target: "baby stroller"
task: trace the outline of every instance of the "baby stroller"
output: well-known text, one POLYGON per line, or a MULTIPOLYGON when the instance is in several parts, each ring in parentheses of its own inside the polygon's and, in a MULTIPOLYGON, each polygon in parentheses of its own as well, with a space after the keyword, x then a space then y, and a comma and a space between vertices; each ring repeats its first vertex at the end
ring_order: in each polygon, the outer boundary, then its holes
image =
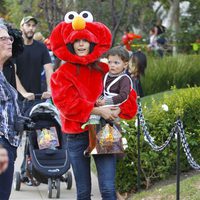
MULTIPOLYGON (((63 136, 61 131, 59 115, 57 110, 51 103, 47 102, 43 102, 35 105, 30 111, 29 116, 32 122, 35 123, 34 129, 28 132, 29 151, 29 155, 27 159, 27 172, 29 176, 36 184, 41 183, 48 184, 48 198, 52 198, 52 189, 56 189, 56 198, 60 198, 60 181, 67 183, 67 189, 71 189, 72 185, 72 174, 69 170, 70 166, 67 154, 67 152, 64 148, 64 143, 63 136), (45 133, 47 135, 44 137, 45 133)), ((20 190, 21 181, 20 176, 20 172, 15 172, 14 186, 15 190, 20 190)))

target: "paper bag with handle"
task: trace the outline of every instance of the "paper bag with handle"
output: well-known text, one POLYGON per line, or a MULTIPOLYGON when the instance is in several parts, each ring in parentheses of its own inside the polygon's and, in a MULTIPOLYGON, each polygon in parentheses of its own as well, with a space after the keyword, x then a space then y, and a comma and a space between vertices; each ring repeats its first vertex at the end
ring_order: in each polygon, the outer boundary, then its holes
POLYGON ((85 150, 84 154, 85 156, 89 156, 91 154, 120 154, 124 153, 124 150, 122 142, 122 137, 120 125, 112 121, 107 121, 103 119, 101 119, 100 122, 100 124, 96 125, 89 125, 89 138, 90 142, 89 143, 89 147, 85 150))

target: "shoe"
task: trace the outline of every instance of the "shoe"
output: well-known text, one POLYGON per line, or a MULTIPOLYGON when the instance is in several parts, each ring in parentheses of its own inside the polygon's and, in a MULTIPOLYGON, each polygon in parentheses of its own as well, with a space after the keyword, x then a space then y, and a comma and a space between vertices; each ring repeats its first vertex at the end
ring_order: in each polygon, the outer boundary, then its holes
POLYGON ((40 184, 40 182, 36 181, 38 180, 32 179, 34 180, 28 179, 28 181, 26 183, 27 186, 39 186, 40 184))
POLYGON ((20 179, 22 183, 28 182, 29 180, 30 179, 26 176, 21 174, 20 179))
POLYGON ((33 186, 33 184, 31 180, 29 178, 28 181, 27 180, 25 184, 28 186, 33 186))

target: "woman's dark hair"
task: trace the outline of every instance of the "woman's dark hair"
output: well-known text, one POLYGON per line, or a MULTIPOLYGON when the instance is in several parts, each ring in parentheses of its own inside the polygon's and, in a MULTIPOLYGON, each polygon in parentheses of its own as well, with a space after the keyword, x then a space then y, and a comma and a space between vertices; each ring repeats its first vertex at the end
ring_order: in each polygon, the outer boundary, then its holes
POLYGON ((147 66, 147 59, 145 54, 140 51, 136 51, 138 52, 133 52, 131 57, 131 61, 135 63, 135 68, 133 72, 133 75, 137 77, 141 77, 139 76, 142 75, 144 76, 145 74, 145 70, 147 66))
POLYGON ((8 34, 14 38, 14 41, 12 45, 12 57, 14 58, 16 57, 23 52, 24 48, 24 43, 22 35, 22 32, 18 29, 12 28, 11 25, 7 24, 6 25, 8 30, 8 34))
POLYGON ((111 48, 106 54, 107 59, 109 56, 114 56, 116 55, 118 56, 123 60, 121 61, 128 62, 130 57, 129 55, 129 52, 125 49, 123 49, 125 48, 121 46, 118 46, 111 48))

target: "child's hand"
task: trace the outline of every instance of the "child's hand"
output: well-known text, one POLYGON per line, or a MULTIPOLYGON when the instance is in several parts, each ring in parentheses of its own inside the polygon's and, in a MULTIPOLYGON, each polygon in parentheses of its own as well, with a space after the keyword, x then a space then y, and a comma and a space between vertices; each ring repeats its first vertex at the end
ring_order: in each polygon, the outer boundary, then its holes
POLYGON ((105 99, 98 99, 96 103, 97 106, 101 106, 105 105, 105 99))

